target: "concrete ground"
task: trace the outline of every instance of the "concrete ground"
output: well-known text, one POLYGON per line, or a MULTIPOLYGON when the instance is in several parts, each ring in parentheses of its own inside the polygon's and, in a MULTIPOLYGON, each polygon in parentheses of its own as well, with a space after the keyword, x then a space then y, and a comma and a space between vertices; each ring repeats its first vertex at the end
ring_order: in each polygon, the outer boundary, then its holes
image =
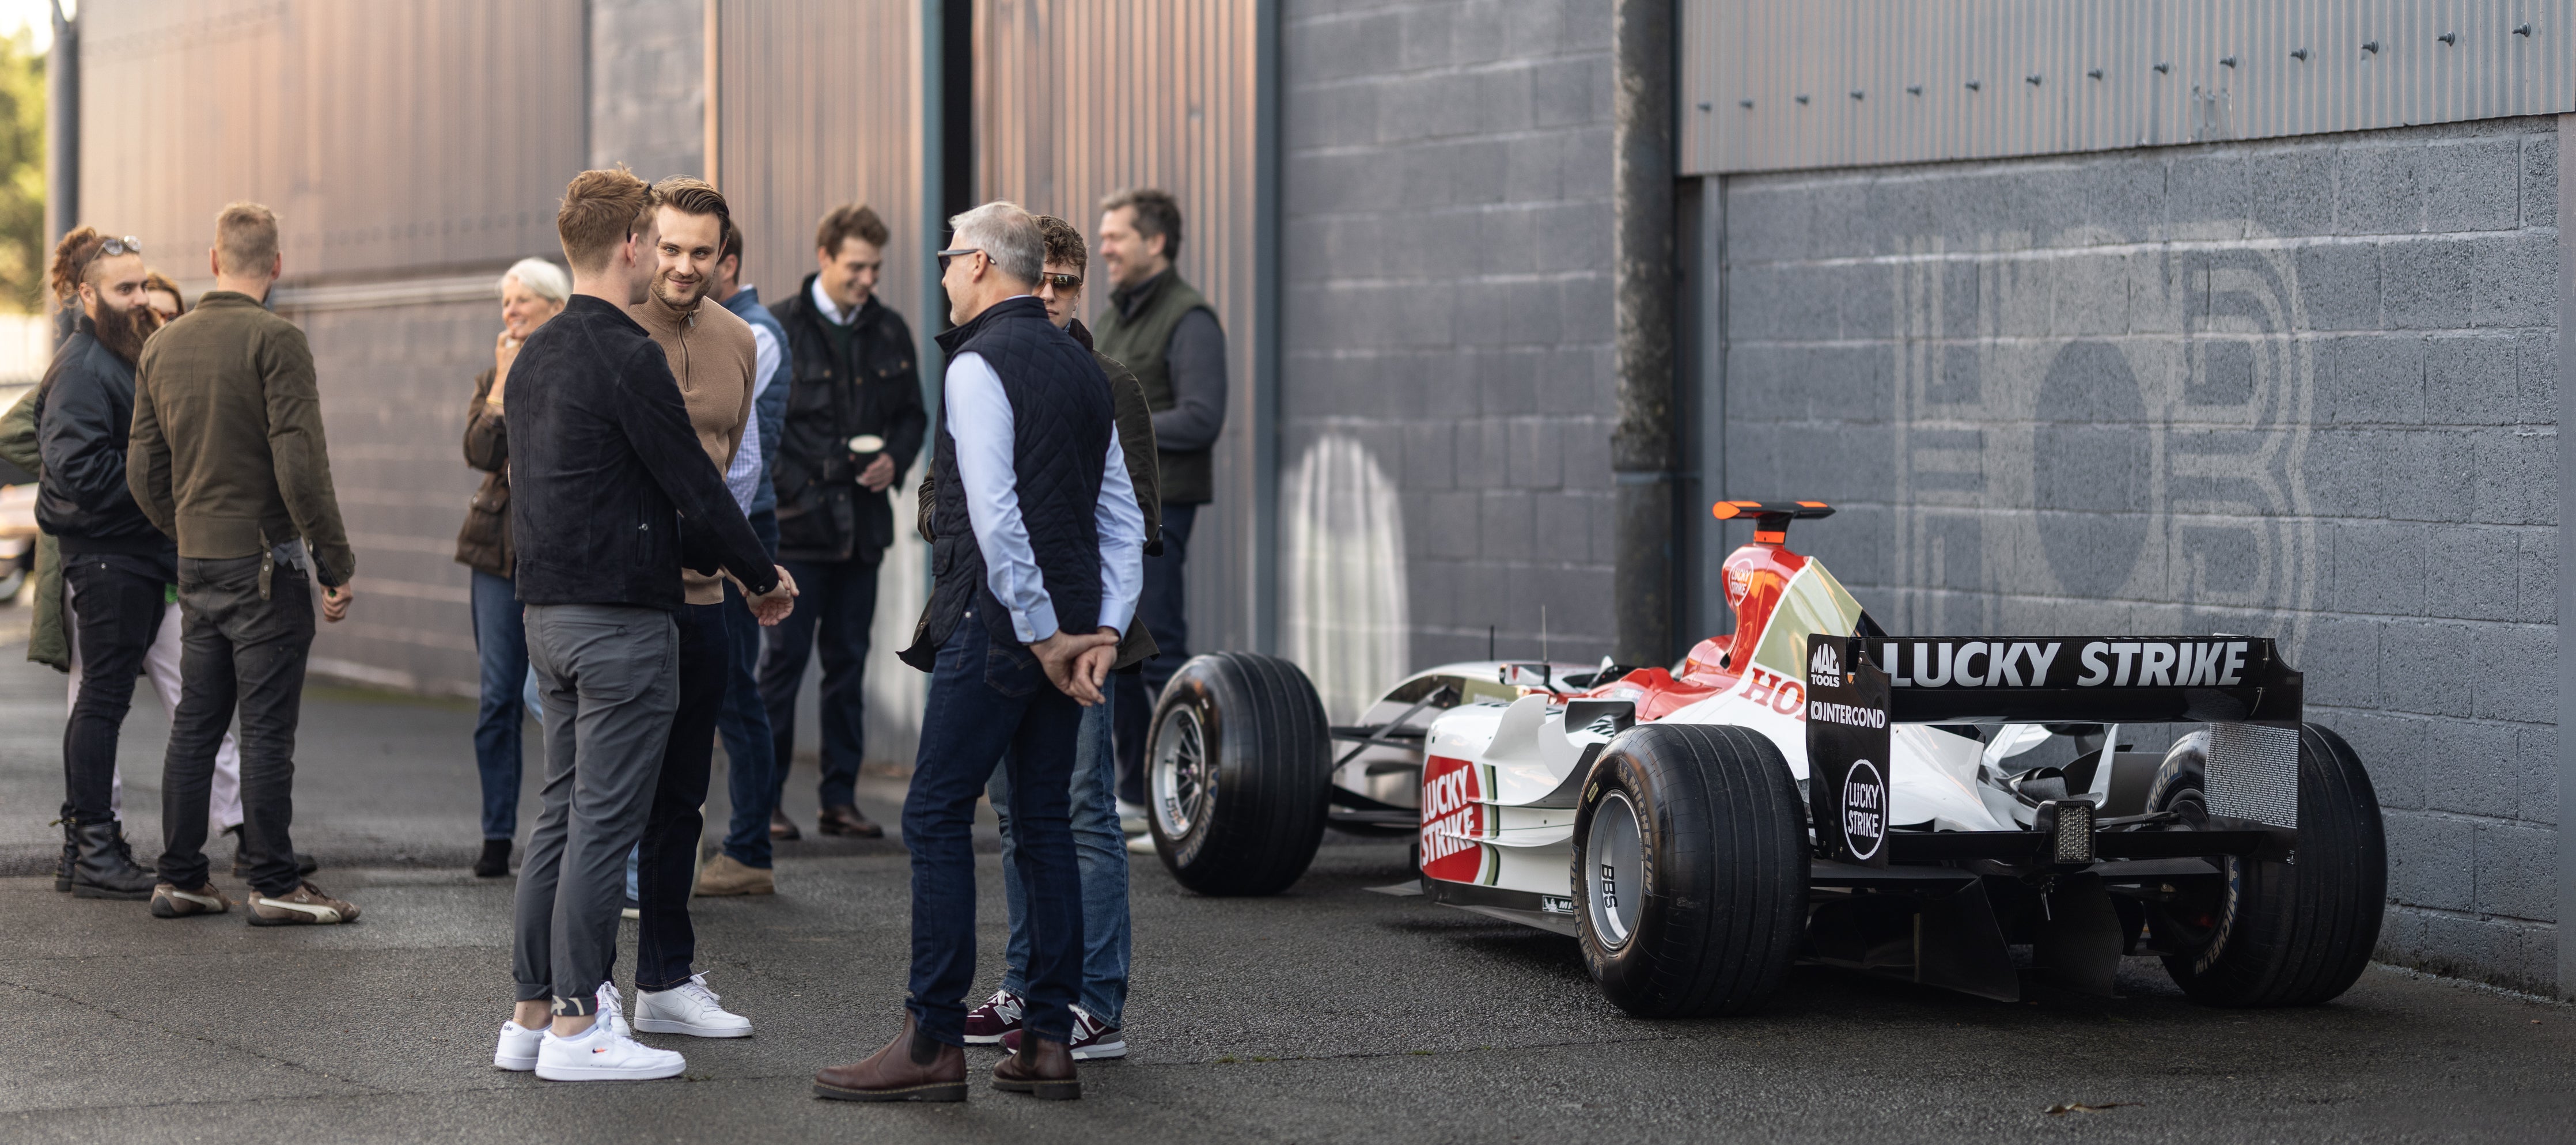
MULTIPOLYGON (((463 869, 476 835, 467 709, 317 690, 306 704, 297 840, 327 865, 316 881, 367 909, 359 925, 253 930, 239 916, 159 922, 137 904, 72 900, 36 874, 59 793, 60 676, 0 651, 0 903, 0 1141, 973 1141, 2166 1140, 2536 1140, 2576 1138, 2576 1008, 2382 968, 2333 1005, 2295 1011, 2228 1012, 2185 1003, 2151 960, 2132 960, 2118 1001, 2052 994, 2012 1006, 1818 969, 1798 970, 1775 1005, 1757 1016, 1702 1022, 1641 1022, 1619 1015, 1590 988, 1572 941, 1368 889, 1407 879, 1403 844, 1336 839, 1293 892, 1271 900, 1208 900, 1179 890, 1150 857, 1134 867, 1135 971, 1129 1060, 1086 1067, 1084 1101, 1049 1105, 980 1088, 964 1106, 856 1106, 808 1097, 812 1071, 872 1051, 896 1024, 908 942, 905 863, 896 844, 797 844, 782 856, 778 897, 699 901, 700 964, 729 1004, 760 1023, 757 1037, 723 1043, 647 1037, 690 1056, 684 1081, 563 1086, 490 1069, 491 1035, 508 1010, 508 881, 478 881, 463 869)), ((146 699, 128 728, 129 812, 150 852, 162 717, 146 699)), ((1002 935, 995 860, 985 857, 984 964, 995 968, 1002 935)), ((889 819, 900 786, 878 778, 865 789, 869 813, 889 819)), ((789 785, 810 824, 810 774, 789 785)))

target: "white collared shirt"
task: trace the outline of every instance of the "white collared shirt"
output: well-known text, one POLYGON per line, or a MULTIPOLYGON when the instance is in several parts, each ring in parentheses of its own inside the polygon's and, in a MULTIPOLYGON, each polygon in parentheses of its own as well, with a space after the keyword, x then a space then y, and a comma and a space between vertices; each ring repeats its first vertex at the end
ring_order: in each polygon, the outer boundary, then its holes
MULTIPOLYGON (((1014 412, 997 374, 980 354, 969 352, 951 359, 945 375, 944 407, 947 429, 955 443, 957 467, 975 537, 985 564, 988 588, 1009 613, 1015 636, 1024 643, 1038 643, 1058 632, 1057 618, 1034 555, 1016 491, 1014 412)), ((1113 421, 1096 508, 1102 589, 1098 623, 1124 634, 1130 627, 1140 590, 1144 526, 1113 421)))
POLYGON ((826 318, 835 325, 848 326, 854 318, 854 314, 844 314, 835 302, 823 288, 819 274, 814 280, 809 292, 811 299, 826 318))

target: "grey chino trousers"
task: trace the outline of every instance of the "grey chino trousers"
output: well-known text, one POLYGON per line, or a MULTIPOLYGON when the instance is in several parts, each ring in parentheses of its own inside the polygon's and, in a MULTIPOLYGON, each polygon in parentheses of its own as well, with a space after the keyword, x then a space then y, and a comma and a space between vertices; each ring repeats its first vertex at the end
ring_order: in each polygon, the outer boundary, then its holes
POLYGON ((593 1015, 596 988, 609 977, 624 899, 626 858, 641 838, 678 702, 678 631, 671 613, 654 608, 595 605, 528 605, 524 612, 529 655, 544 710, 545 781, 518 888, 513 959, 518 1001, 552 1000, 554 1015, 593 1015))

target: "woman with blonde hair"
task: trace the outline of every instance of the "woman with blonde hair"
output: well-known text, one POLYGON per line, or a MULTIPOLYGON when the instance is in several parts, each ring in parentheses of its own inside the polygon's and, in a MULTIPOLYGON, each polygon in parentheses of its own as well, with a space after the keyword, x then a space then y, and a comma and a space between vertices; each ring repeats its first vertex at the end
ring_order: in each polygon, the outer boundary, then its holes
POLYGON ((522 773, 523 685, 529 670, 526 641, 513 580, 513 548, 509 534, 508 447, 504 414, 508 375, 521 345, 534 330, 563 310, 572 288, 566 271, 545 259, 527 258, 512 266, 499 281, 503 327, 497 336, 493 364, 478 374, 462 443, 466 462, 484 475, 458 538, 455 560, 471 568, 471 601, 480 669, 480 703, 474 743, 483 799, 483 846, 473 871, 482 878, 508 875, 522 773))

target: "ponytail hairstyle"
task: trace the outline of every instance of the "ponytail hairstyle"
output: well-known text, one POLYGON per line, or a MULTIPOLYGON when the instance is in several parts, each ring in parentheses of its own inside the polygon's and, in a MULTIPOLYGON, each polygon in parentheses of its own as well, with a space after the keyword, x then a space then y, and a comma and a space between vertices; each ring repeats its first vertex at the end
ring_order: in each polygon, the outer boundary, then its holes
POLYGON ((93 227, 85 225, 76 228, 64 235, 55 248, 50 273, 50 282, 58 303, 67 307, 74 305, 78 288, 89 266, 107 240, 93 227))

